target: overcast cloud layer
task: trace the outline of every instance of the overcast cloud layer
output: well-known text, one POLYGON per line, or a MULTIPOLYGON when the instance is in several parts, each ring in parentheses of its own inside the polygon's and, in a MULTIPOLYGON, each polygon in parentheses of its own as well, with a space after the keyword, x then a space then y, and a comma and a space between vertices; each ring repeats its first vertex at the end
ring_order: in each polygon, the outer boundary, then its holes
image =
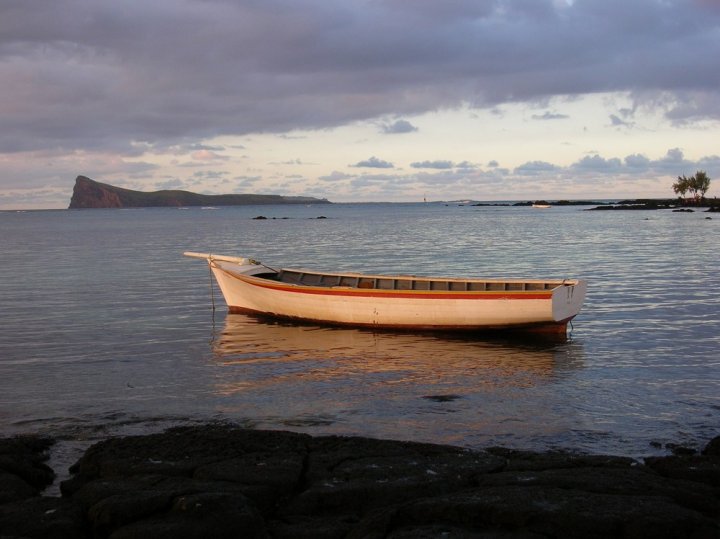
MULTIPOLYGON (((655 110, 676 127, 720 122, 720 2, 714 0, 394 0, 339 1, 325 0, 170 0, 102 2, 95 0, 2 0, 0 6, 0 188, 16 197, 24 189, 50 188, 59 181, 49 169, 93 164, 93 155, 103 155, 105 172, 114 158, 127 174, 149 172, 152 165, 124 161, 151 152, 173 151, 211 160, 222 155, 201 143, 220 135, 282 134, 297 130, 331 128, 374 119, 394 118, 379 127, 389 137, 413 136, 418 128, 403 118, 436 110, 459 107, 485 109, 509 103, 542 102, 556 96, 622 92, 631 96, 632 106, 608 121, 630 125, 635 110, 655 110), (17 159, 53 155, 53 163, 20 165, 17 159)), ((419 157, 411 167, 444 170, 453 164, 444 155, 419 157)), ((358 155, 348 167, 395 162, 393 155, 358 155)), ((535 119, 563 121, 563 113, 550 111, 535 119)), ((659 159, 670 146, 644 159, 659 159)))

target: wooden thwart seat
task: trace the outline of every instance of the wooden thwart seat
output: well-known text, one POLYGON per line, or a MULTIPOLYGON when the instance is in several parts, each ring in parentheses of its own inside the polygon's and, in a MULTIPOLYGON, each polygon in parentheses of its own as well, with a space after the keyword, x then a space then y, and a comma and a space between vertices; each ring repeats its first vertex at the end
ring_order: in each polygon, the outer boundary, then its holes
POLYGON ((361 289, 439 291, 468 292, 503 291, 536 291, 551 290, 560 285, 559 281, 504 281, 446 280, 406 277, 394 277, 329 274, 325 274, 295 270, 282 270, 277 274, 272 276, 280 282, 308 286, 333 287, 344 287, 361 289))

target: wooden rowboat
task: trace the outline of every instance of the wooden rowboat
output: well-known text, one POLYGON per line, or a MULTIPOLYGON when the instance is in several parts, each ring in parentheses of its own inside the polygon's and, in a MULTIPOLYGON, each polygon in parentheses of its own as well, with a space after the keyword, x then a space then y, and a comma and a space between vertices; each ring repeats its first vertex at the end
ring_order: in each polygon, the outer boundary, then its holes
POLYGON ((274 269, 251 259, 185 251, 185 256, 204 259, 208 262, 231 313, 248 313, 327 324, 396 329, 465 330, 517 330, 565 334, 568 322, 578 314, 585 298, 586 282, 578 279, 557 280, 452 278, 424 277, 405 275, 374 275, 344 272, 333 273, 302 269, 274 269))

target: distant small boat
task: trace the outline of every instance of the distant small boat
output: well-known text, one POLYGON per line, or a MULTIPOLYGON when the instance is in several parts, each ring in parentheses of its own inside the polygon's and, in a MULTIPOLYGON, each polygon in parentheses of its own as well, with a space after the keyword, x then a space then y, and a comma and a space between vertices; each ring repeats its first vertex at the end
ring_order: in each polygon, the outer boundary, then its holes
POLYGON ((303 269, 274 269, 252 259, 185 251, 184 256, 206 259, 216 279, 231 313, 251 313, 279 318, 307 321, 324 324, 393 329, 451 330, 517 330, 565 335, 567 323, 578 314, 585 297, 586 281, 577 279, 554 280, 423 277, 407 275, 372 275, 346 272, 332 273, 303 269))
POLYGON ((551 208, 551 205, 549 204, 534 203, 532 206, 534 208, 544 209, 551 208))

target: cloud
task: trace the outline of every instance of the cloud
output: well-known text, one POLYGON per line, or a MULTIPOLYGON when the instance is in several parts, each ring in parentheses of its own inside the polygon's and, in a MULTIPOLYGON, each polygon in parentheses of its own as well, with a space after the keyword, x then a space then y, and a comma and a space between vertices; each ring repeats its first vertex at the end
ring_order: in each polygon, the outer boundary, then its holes
POLYGON ((414 162, 409 165, 413 168, 441 169, 450 169, 454 167, 453 161, 441 160, 435 160, 437 161, 432 161, 414 162))
POLYGON ((297 166, 310 164, 302 161, 302 159, 298 158, 293 158, 295 159, 291 159, 283 161, 275 161, 270 163, 270 164, 279 165, 288 165, 297 166))
POLYGON ((650 178, 667 177, 671 178, 683 173, 691 174, 697 169, 710 170, 711 176, 720 173, 720 156, 706 156, 696 161, 686 159, 682 150, 678 148, 673 148, 668 150, 664 156, 656 159, 651 159, 641 154, 632 154, 621 158, 617 157, 607 158, 597 155, 587 156, 569 166, 568 171, 590 176, 605 175, 609 176, 625 175, 629 176, 638 175, 650 178))
POLYGON ((707 171, 719 171, 711 173, 713 174, 720 173, 720 155, 704 156, 696 162, 697 168, 707 171))
POLYGON ((462 169, 469 170, 478 168, 478 165, 475 164, 468 161, 463 161, 454 165, 457 169, 462 169))
POLYGON ((220 179, 225 177, 229 175, 229 171, 217 171, 208 170, 204 171, 198 171, 192 174, 192 178, 213 179, 220 179))
POLYGON ((400 134, 413 132, 418 131, 418 128, 414 126, 409 122, 405 120, 398 120, 391 124, 382 124, 382 132, 386 134, 400 134))
POLYGON ((333 171, 331 174, 319 177, 318 180, 325 182, 335 182, 349 179, 354 177, 354 176, 338 171, 333 171))
POLYGON ((572 168, 578 170, 598 172, 598 171, 605 172, 612 172, 619 171, 622 166, 622 161, 618 158, 613 158, 607 159, 597 155, 587 156, 572 165, 572 168))
POLYGON ((523 176, 532 176, 550 173, 559 170, 558 166, 542 161, 531 161, 533 162, 528 162, 515 168, 514 173, 523 176))
POLYGON ((638 171, 647 171, 650 167, 651 163, 650 159, 643 155, 639 154, 634 154, 625 157, 624 160, 625 166, 631 169, 638 171))
POLYGON ((182 180, 175 178, 171 178, 160 182, 156 182, 155 187, 156 190, 171 190, 186 189, 185 184, 182 180))
MULTIPOLYGON (((482 3, 457 0, 440 8, 433 2, 382 1, 366 3, 268 0, 264 2, 247 1, 159 0, 153 3, 37 0, 31 3, 7 0, 0 5, 0 79, 4 80, 0 119, 0 151, 11 152, 56 147, 130 151, 134 141, 165 144, 218 135, 275 132, 331 127, 390 114, 415 114, 463 104, 489 108, 503 103, 538 100, 554 95, 574 95, 614 91, 631 91, 639 102, 655 103, 653 95, 664 92, 673 99, 665 114, 677 122, 720 117, 720 70, 716 70, 720 47, 717 37, 720 15, 711 3, 643 0, 633 2, 590 0, 563 5, 549 1, 482 3)), ((417 129, 405 119, 386 126, 388 134, 417 129)))
POLYGON ((350 166, 353 167, 376 168, 394 168, 394 165, 390 162, 379 159, 373 156, 366 160, 362 161, 350 166))
POLYGON ((220 155, 214 152, 207 149, 202 149, 191 153, 191 159, 199 161, 209 161, 228 160, 230 157, 220 155))
POLYGON ((617 127, 630 127, 634 126, 632 122, 628 122, 622 119, 618 116, 612 113, 609 117, 611 122, 611 125, 617 127))
POLYGON ((232 179, 237 183, 237 188, 253 187, 257 184, 263 180, 262 176, 237 176, 232 179))
POLYGON ((552 113, 548 111, 541 115, 534 115, 531 117, 535 120, 555 120, 568 119, 569 117, 568 115, 557 113, 552 113))

